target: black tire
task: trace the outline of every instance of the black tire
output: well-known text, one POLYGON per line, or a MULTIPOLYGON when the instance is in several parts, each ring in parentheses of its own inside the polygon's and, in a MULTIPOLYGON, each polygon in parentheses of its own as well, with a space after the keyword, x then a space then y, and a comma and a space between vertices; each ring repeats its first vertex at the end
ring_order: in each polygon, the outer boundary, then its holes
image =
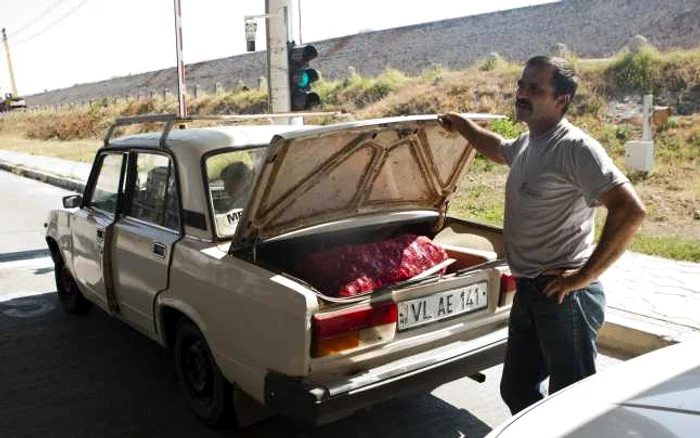
POLYGON ((203 335, 193 323, 183 318, 177 326, 174 354, 176 372, 180 386, 192 411, 199 420, 211 427, 231 426, 236 424, 232 398, 233 394, 232 385, 225 379, 216 363, 203 335))
POLYGON ((55 278, 58 296, 62 308, 66 313, 76 315, 84 315, 88 313, 93 304, 88 300, 84 296, 79 289, 70 271, 59 257, 55 263, 55 278))

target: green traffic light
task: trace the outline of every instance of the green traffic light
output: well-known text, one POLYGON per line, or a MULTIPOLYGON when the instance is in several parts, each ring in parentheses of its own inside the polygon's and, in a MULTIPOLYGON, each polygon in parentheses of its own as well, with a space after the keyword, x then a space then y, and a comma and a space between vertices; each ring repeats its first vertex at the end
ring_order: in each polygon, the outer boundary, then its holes
POLYGON ((308 72, 304 71, 299 77, 297 84, 300 88, 304 88, 308 86, 310 81, 309 80, 309 76, 308 72))

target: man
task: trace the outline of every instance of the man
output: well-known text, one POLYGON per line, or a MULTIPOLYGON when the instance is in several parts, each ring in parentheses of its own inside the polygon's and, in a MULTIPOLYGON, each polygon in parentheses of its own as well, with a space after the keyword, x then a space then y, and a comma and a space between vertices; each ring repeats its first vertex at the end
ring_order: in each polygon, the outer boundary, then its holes
POLYGON ((563 59, 538 56, 528 61, 517 83, 516 119, 527 124, 529 131, 511 142, 453 113, 441 115, 438 119, 448 131, 456 131, 470 141, 478 151, 491 160, 510 166, 506 187, 504 225, 505 253, 512 272, 516 277, 517 290, 510 316, 509 337, 501 385, 501 395, 513 414, 544 397, 539 387, 546 377, 550 377, 549 394, 595 373, 596 337, 604 318, 605 297, 598 278, 626 249, 645 216, 645 209, 628 180, 615 166, 599 143, 567 121, 564 116, 576 92, 578 79, 571 65, 563 59), (594 250, 594 206, 604 204, 608 212, 600 240, 594 250))
POLYGON ((250 196, 250 192, 253 180, 253 172, 246 164, 240 161, 236 161, 229 164, 221 171, 220 176, 223 182, 228 199, 224 204, 225 210, 240 209, 245 207, 250 196))

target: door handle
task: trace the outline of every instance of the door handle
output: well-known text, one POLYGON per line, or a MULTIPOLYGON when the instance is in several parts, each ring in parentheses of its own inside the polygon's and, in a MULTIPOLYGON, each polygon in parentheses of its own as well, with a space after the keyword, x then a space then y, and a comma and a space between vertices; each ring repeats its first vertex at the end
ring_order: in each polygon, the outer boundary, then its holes
POLYGON ((104 240, 104 234, 105 230, 102 228, 98 228, 96 231, 96 236, 98 240, 104 240))
POLYGON ((159 242, 154 242, 152 248, 152 253, 162 258, 166 257, 165 256, 166 250, 166 246, 163 244, 159 242))

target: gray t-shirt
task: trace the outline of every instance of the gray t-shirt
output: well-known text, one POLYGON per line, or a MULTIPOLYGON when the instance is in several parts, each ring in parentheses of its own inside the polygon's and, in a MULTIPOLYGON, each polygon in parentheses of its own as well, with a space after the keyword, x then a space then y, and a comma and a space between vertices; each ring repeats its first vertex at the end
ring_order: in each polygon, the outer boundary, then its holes
POLYGON ((598 142, 563 118, 553 129, 532 139, 527 132, 514 140, 506 141, 502 144, 502 152, 510 168, 506 186, 504 230, 506 256, 511 270, 516 276, 535 277, 548 269, 559 267, 581 267, 592 253, 594 238, 594 209, 601 194, 619 185, 630 181, 615 165, 598 142))

